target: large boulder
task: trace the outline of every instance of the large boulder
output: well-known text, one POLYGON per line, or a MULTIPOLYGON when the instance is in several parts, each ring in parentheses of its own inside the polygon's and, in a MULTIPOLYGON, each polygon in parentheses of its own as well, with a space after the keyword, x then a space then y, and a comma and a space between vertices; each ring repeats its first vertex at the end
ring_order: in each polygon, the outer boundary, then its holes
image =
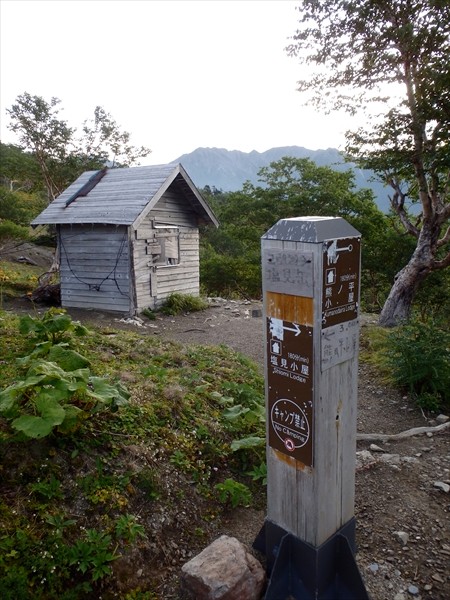
POLYGON ((263 591, 266 577, 264 569, 256 558, 248 552, 245 546, 235 538, 222 535, 199 554, 188 562, 182 567, 181 584, 184 596, 193 600, 260 600, 263 591))

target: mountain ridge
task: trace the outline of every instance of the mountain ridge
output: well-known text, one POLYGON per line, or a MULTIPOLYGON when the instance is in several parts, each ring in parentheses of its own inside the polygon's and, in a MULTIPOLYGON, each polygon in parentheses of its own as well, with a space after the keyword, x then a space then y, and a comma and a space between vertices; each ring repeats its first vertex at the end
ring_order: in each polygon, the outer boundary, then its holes
POLYGON ((273 162, 277 161, 286 156, 297 158, 308 158, 312 160, 319 166, 328 166, 338 171, 353 170, 355 177, 355 185, 357 189, 368 188, 374 192, 376 203, 382 212, 389 212, 388 190, 380 181, 370 181, 374 176, 373 172, 360 169, 354 164, 346 162, 341 152, 333 148, 312 150, 299 146, 282 146, 269 149, 263 152, 254 150, 246 152, 215 147, 200 147, 189 153, 183 154, 169 164, 181 163, 197 187, 202 188, 207 186, 227 192, 240 190, 245 182, 249 181, 255 185, 259 183, 257 171, 273 162))

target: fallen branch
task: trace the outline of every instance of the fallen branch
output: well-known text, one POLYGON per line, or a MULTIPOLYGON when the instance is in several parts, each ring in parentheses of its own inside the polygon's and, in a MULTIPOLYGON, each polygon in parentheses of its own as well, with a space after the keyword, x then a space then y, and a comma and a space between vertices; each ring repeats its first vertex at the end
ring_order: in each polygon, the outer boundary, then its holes
POLYGON ((393 441, 400 440, 414 436, 429 433, 437 433, 442 431, 449 427, 450 427, 450 421, 433 427, 420 427, 414 428, 395 434, 369 434, 359 433, 356 437, 358 441, 364 440, 365 441, 393 441))

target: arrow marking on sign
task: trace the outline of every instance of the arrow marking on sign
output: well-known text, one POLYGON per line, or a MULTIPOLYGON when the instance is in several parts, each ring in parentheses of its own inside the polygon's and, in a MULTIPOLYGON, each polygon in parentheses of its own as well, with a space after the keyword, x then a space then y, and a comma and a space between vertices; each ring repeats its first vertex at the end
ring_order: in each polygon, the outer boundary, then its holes
POLYGON ((296 338, 301 332, 300 328, 297 324, 293 323, 294 327, 293 328, 284 326, 283 327, 284 330, 296 332, 295 333, 296 338))
POLYGON ((322 331, 322 334, 324 338, 328 341, 332 338, 330 337, 336 334, 336 332, 335 331, 329 332, 322 331))

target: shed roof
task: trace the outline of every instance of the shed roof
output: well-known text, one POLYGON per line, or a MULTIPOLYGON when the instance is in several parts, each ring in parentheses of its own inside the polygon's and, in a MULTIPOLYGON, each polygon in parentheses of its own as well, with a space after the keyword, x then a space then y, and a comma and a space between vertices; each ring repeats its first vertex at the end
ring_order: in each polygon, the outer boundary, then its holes
POLYGON ((85 186, 97 171, 86 171, 59 196, 37 217, 32 221, 31 225, 50 224, 97 224, 137 225, 157 203, 165 192, 172 185, 181 191, 187 201, 199 216, 200 221, 218 226, 218 222, 214 214, 197 189, 181 164, 176 165, 172 164, 125 168, 108 169, 103 177, 83 196, 74 197, 79 190, 85 186))

